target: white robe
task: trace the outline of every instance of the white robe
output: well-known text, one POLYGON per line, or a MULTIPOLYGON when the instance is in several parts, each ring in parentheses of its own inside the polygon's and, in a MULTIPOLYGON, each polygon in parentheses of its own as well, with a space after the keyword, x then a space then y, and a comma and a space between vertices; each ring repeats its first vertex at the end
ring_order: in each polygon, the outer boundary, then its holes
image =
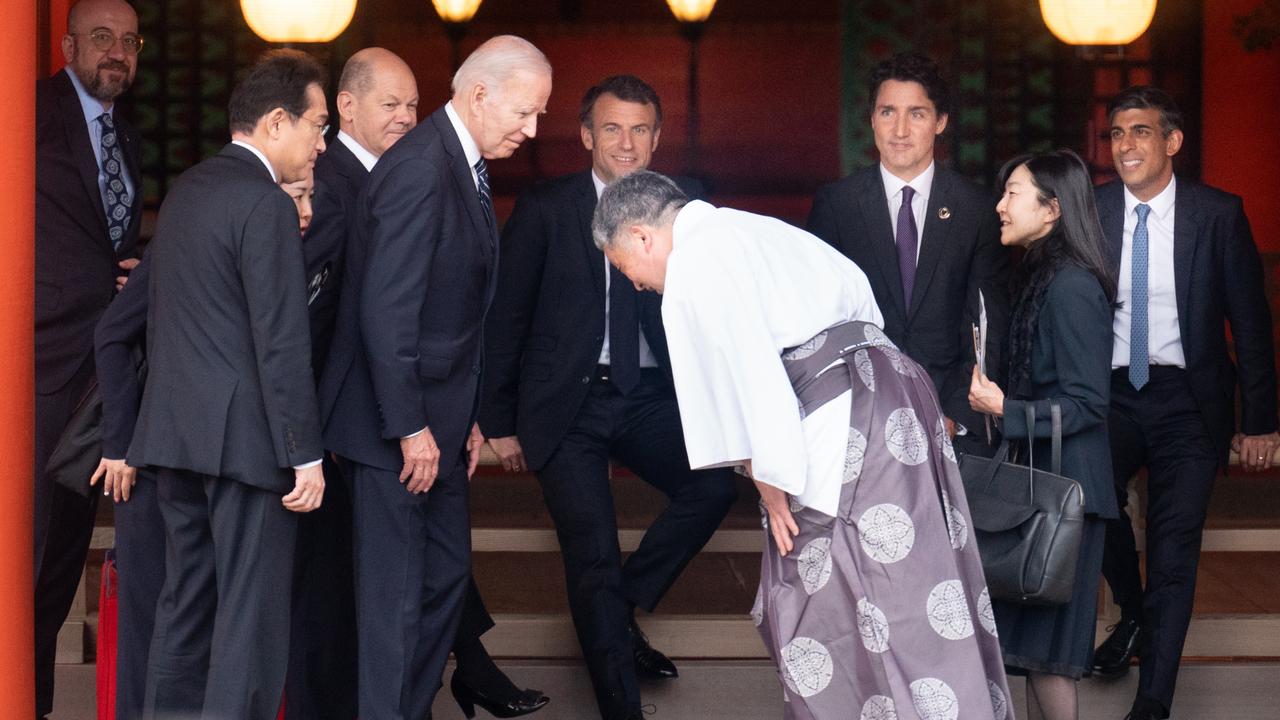
POLYGON ((692 468, 734 465, 751 460, 754 478, 791 494, 801 504, 834 517, 838 509, 849 428, 850 396, 848 392, 803 418, 780 356, 785 349, 801 345, 825 329, 845 321, 860 320, 883 326, 883 319, 865 275, 856 265, 819 239, 780 220, 692 201, 678 213, 673 230, 673 248, 667 264, 662 310, 687 450, 692 468))

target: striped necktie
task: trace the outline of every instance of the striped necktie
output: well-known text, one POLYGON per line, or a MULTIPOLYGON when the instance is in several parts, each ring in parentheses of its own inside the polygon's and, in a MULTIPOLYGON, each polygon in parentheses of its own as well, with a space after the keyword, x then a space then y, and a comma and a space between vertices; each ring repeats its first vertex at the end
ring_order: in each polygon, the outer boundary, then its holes
POLYGON ((1148 204, 1139 204, 1135 209, 1138 217, 1132 240, 1130 351, 1129 378, 1134 388, 1140 390, 1146 385, 1150 378, 1149 357, 1149 307, 1148 284, 1149 244, 1147 219, 1151 209, 1148 204))

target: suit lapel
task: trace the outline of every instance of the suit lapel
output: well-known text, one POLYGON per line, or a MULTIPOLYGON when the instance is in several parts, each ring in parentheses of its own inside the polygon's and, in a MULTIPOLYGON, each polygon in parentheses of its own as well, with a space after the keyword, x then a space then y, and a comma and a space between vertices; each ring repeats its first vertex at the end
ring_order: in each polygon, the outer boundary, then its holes
POLYGON ((952 223, 949 212, 944 220, 939 213, 939 209, 949 207, 950 185, 948 177, 942 169, 938 168, 935 173, 924 220, 924 224, 913 289, 913 294, 908 315, 908 322, 912 319, 922 306, 931 279, 950 237, 952 223))
POLYGON ((1188 302, 1192 269, 1198 242, 1198 212, 1194 194, 1195 187, 1190 182, 1182 182, 1176 189, 1174 216, 1174 267, 1176 299, 1180 329, 1183 338, 1189 337, 1187 322, 1189 317, 1188 302))
POLYGON ((451 156, 450 167, 451 173, 475 230, 479 237, 485 238, 484 246, 486 254, 493 255, 496 248, 496 231, 485 218, 485 211, 481 205, 472 170, 467 160, 459 138, 443 107, 433 113, 430 119, 435 125, 445 150, 451 156))
POLYGON ((868 168, 868 178, 858 195, 856 202, 860 203, 861 213, 866 223, 867 239, 898 313, 905 320, 907 314, 902 285, 901 276, 898 266, 896 245, 883 183, 879 175, 879 165, 868 168))
POLYGON ((63 119, 67 143, 75 162, 101 232, 96 234, 110 247, 105 211, 98 183, 99 170, 91 139, 84 118, 84 112, 74 87, 64 73, 64 77, 58 79, 63 86, 60 98, 63 119))
POLYGON ((589 170, 580 176, 581 180, 574 183, 574 202, 583 249, 586 253, 589 270, 595 285, 599 302, 603 304, 605 295, 605 261, 603 253, 596 247, 592 235, 591 226, 597 199, 595 186, 589 170))
POLYGON ((1102 186, 1098 192, 1098 212, 1105 240, 1107 258, 1111 272, 1117 277, 1120 271, 1123 242, 1124 207, 1122 186, 1118 181, 1102 186))

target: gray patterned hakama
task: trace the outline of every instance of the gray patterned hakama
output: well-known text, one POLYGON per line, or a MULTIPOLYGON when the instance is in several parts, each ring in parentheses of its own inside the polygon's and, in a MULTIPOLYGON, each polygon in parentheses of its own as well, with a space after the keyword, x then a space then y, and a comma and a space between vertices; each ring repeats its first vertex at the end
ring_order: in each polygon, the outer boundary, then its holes
POLYGON ((766 526, 761 585, 752 615, 780 673, 786 699, 784 717, 796 720, 848 718, 863 720, 1007 720, 1013 717, 990 599, 970 530, 969 515, 959 471, 934 388, 923 368, 901 354, 875 325, 854 321, 836 326, 782 358, 806 414, 847 391, 854 393, 838 518, 792 504, 799 531, 792 554, 781 558, 766 526))

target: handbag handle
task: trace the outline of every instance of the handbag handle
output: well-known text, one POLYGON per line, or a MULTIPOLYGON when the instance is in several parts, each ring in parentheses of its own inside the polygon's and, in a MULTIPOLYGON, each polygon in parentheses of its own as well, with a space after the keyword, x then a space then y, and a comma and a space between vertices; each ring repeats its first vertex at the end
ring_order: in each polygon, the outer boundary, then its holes
POLYGON ((1051 469, 1054 475, 1061 475, 1062 433, 1062 428, 1061 405, 1056 401, 1052 401, 1050 406, 1051 414, 1051 469))
POLYGON ((1036 414, 1033 401, 1025 403, 1025 412, 1028 431, 1028 442, 1027 440, 1028 453, 1029 501, 1034 501, 1034 454, 1035 426, 1036 414))

